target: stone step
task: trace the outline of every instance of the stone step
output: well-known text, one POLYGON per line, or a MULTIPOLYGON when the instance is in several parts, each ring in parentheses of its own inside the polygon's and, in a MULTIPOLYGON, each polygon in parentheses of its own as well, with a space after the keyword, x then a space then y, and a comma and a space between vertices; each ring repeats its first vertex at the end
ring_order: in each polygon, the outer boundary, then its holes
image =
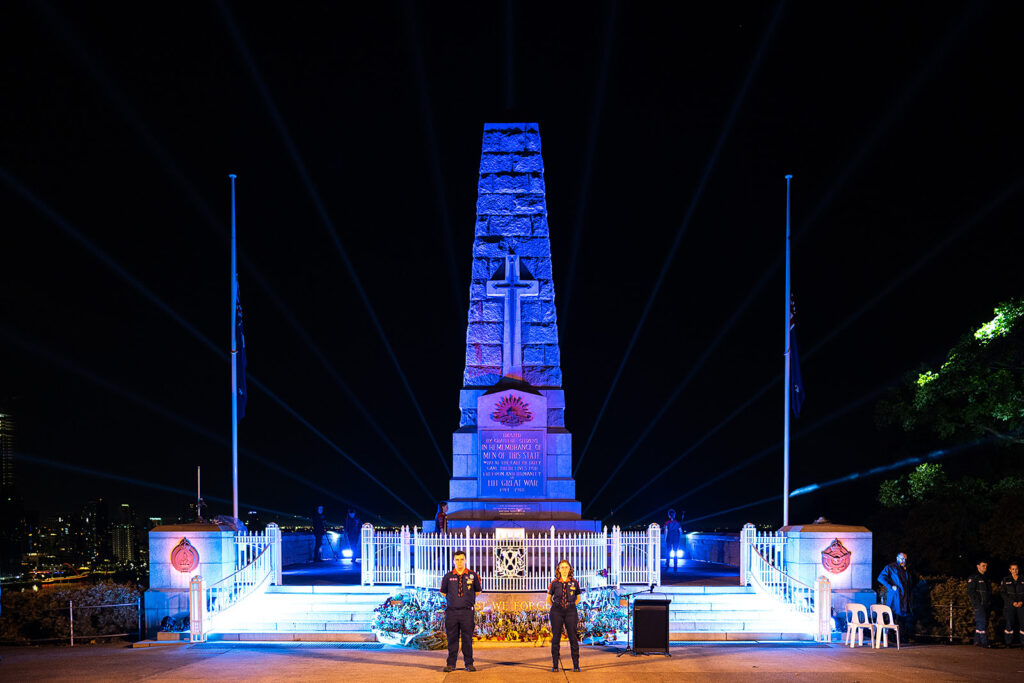
MULTIPOLYGON (((755 589, 750 586, 728 585, 730 586, 695 586, 683 585, 681 586, 662 586, 656 587, 654 594, 669 594, 673 595, 680 594, 712 594, 716 595, 737 594, 743 594, 756 595, 755 589)), ((630 588, 624 586, 623 589, 630 588)))
POLYGON ((302 641, 321 642, 377 642, 376 635, 368 631, 364 632, 284 631, 245 631, 234 632, 213 633, 208 636, 208 641, 271 641, 275 642, 286 641, 298 642, 302 641))
POLYGON ((687 641, 708 642, 706 641, 718 642, 727 641, 731 642, 798 641, 813 641, 815 636, 801 632, 789 632, 774 630, 764 631, 708 631, 670 632, 669 640, 674 642, 687 641))
POLYGON ((756 619, 761 620, 786 620, 792 618, 792 615, 772 610, 764 610, 760 611, 748 610, 678 610, 669 612, 669 621, 689 621, 697 619, 704 620, 756 619))
POLYGON ((330 621, 308 620, 283 620, 265 620, 250 622, 240 626, 226 627, 218 630, 225 632, 243 633, 256 632, 336 632, 340 633, 349 632, 371 632, 371 621, 330 621))

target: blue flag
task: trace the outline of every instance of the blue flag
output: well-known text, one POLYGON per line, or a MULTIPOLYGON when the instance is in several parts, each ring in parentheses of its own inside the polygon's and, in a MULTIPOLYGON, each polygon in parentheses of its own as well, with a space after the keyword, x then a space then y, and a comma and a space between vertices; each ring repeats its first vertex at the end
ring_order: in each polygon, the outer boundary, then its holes
POLYGON ((234 328, 236 356, 236 383, 238 395, 237 409, 238 413, 238 419, 244 418, 247 399, 246 384, 246 370, 247 362, 243 327, 242 308, 240 302, 240 292, 238 287, 236 274, 235 327, 234 328))
POLYGON ((791 308, 789 338, 790 358, 791 405, 795 416, 799 417, 805 394, 799 360, 797 343, 795 331, 795 322, 796 318, 795 301, 791 295, 791 308))

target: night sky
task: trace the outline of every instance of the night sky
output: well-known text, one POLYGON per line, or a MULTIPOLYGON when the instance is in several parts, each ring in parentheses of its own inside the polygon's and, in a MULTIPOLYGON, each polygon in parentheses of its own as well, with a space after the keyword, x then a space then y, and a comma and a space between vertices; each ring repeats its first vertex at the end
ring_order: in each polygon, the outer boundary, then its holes
MULTIPOLYGON (((457 428, 482 126, 487 121, 537 121, 542 137, 568 427, 574 434, 574 463, 594 432, 576 480, 587 516, 618 524, 661 520, 667 503, 762 452, 763 456, 675 504, 694 519, 780 493, 783 406, 785 177, 792 172, 793 280, 807 402, 793 426, 793 488, 899 461, 952 443, 879 429, 874 416, 880 392, 923 363, 938 364, 958 337, 991 318, 994 305, 1022 292, 1024 153, 1019 8, 1011 4, 688 3, 670 10, 651 3, 198 3, 175 5, 18 2, 5 6, 2 34, 0 317, 0 406, 18 419, 18 486, 29 510, 72 511, 96 496, 136 505, 143 515, 177 515, 202 465, 206 494, 230 501, 230 298, 228 173, 237 173, 239 269, 250 375, 248 414, 240 426, 242 505, 304 515, 319 501, 336 520, 354 503, 365 518, 412 524, 433 516, 436 499, 447 496, 452 432, 457 428), (640 320, 643 325, 599 423, 599 413, 640 320), (405 504, 359 473, 337 448, 367 469, 405 504), (407 472, 377 432, 386 434, 428 491, 407 472), (639 495, 627 498, 678 459, 639 495), (628 453, 612 483, 595 496, 628 453)), ((870 504, 881 475, 793 499, 793 521, 859 521, 850 501, 870 504)), ((978 447, 942 460, 955 472, 998 475, 1007 459, 978 447)), ((782 520, 779 501, 696 522, 694 529, 782 520)), ((211 513, 230 513, 230 504, 211 502, 211 513)))

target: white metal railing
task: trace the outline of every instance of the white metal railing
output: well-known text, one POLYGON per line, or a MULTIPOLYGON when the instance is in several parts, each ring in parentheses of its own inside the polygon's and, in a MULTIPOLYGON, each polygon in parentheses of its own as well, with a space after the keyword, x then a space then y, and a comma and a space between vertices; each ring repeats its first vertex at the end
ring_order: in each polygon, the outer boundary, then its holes
POLYGON ((402 527, 401 531, 385 531, 376 529, 368 523, 362 526, 362 585, 392 584, 409 585, 407 575, 403 577, 403 547, 408 545, 408 527, 402 527))
POLYGON ((783 607, 798 614, 813 616, 817 641, 830 640, 832 627, 831 608, 831 587, 827 577, 820 576, 813 587, 798 580, 785 571, 785 550, 787 538, 785 532, 758 534, 753 524, 746 524, 741 531, 741 546, 740 579, 741 585, 752 585, 761 594, 772 598, 783 607))
POLYGON ((616 527, 612 530, 617 532, 619 549, 615 554, 618 564, 615 568, 617 580, 615 585, 630 584, 660 585, 661 537, 659 524, 651 524, 646 531, 629 531, 623 532, 616 527))
POLYGON ((480 574, 484 591, 512 592, 545 590, 554 574, 555 565, 565 558, 572 564, 576 578, 584 588, 626 584, 660 585, 660 527, 654 523, 646 531, 622 532, 618 527, 600 532, 559 532, 552 526, 547 532, 529 533, 524 529, 504 528, 475 533, 470 529, 440 533, 420 533, 418 528, 403 527, 398 531, 381 531, 367 524, 362 527, 362 583, 366 585, 393 584, 430 588, 438 587, 441 579, 454 565, 454 553, 459 549, 467 554, 467 566, 480 574))
POLYGON ((774 566, 757 548, 751 548, 750 555, 751 564, 748 568, 748 577, 753 585, 762 593, 772 596, 779 602, 796 612, 804 614, 815 614, 814 605, 815 589, 801 582, 785 572, 782 568, 774 566))
POLYGON ((253 595, 261 593, 271 584, 281 584, 281 537, 279 527, 271 522, 263 533, 238 533, 234 538, 235 571, 208 586, 201 575, 194 576, 190 581, 190 641, 195 642, 204 642, 211 631, 216 617, 253 595))

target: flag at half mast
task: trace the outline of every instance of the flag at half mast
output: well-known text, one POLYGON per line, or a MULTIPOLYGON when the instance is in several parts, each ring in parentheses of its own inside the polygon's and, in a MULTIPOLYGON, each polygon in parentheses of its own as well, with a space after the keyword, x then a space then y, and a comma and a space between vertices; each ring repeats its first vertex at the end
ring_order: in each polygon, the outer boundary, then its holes
POLYGON ((794 415, 799 418, 805 395, 799 360, 797 341, 795 332, 796 318, 795 298, 791 295, 790 302, 789 350, 790 356, 790 382, 791 404, 794 415))
POLYGON ((240 292, 238 282, 237 273, 235 273, 235 304, 234 347, 236 355, 236 382, 238 398, 237 407, 237 415, 239 420, 245 417, 245 412, 247 399, 246 386, 246 371, 247 361, 243 328, 242 307, 240 301, 240 292))

